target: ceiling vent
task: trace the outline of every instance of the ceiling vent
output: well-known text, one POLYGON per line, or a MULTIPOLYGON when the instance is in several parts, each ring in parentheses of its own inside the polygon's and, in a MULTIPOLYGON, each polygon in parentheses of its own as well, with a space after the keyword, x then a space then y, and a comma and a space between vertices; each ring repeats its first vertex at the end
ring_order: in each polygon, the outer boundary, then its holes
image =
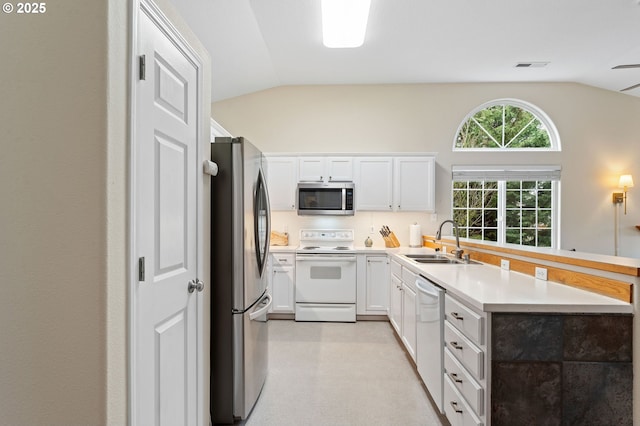
POLYGON ((516 68, 540 68, 545 67, 550 63, 548 62, 520 62, 515 65, 516 68))

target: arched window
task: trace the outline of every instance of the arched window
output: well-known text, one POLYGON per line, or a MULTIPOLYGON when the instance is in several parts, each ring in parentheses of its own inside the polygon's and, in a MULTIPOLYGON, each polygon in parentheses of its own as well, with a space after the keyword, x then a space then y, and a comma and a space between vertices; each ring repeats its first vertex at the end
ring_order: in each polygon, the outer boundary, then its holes
POLYGON ((466 150, 501 150, 505 151, 520 150, 537 150, 560 151, 560 140, 554 124, 544 112, 532 104, 517 99, 498 99, 481 105, 467 115, 458 129, 454 142, 453 151, 466 150))
MULTIPOLYGON (((452 215, 459 227, 460 237, 509 245, 560 248, 559 214, 559 190, 561 170, 561 165, 513 165, 503 164, 495 165, 452 165, 452 215)), ((467 115, 458 129, 452 151, 501 151, 506 153, 516 151, 560 151, 560 141, 557 130, 547 115, 534 105, 516 99, 500 99, 483 104, 467 115)))

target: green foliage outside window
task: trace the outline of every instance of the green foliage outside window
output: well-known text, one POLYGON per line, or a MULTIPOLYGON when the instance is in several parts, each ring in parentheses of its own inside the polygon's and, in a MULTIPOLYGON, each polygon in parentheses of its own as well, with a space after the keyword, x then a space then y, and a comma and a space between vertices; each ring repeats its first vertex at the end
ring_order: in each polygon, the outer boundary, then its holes
POLYGON ((551 181, 505 181, 504 186, 504 191, 500 191, 498 181, 453 181, 453 218, 459 225, 460 237, 488 241, 498 242, 500 224, 497 218, 500 216, 498 200, 500 196, 505 196, 504 219, 505 243, 529 246, 544 247, 552 247, 552 188, 551 181))
POLYGON ((551 148, 551 143, 548 130, 538 117, 519 106, 504 104, 499 104, 488 107, 477 112, 463 124, 456 138, 455 148, 504 148, 508 149, 527 148, 551 148))

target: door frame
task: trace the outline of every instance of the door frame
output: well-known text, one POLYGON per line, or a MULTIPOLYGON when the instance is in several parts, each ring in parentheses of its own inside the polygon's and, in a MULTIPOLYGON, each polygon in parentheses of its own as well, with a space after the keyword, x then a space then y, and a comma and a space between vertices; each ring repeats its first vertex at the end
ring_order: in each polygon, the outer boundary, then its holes
POLYGON ((136 83, 139 77, 139 67, 137 47, 138 43, 138 13, 145 13, 172 42, 176 47, 196 68, 196 94, 197 116, 196 147, 198 164, 194 165, 196 169, 197 237, 197 274, 205 284, 205 291, 196 298, 196 356, 197 360, 196 369, 197 384, 196 421, 198 426, 208 426, 208 403, 205 399, 206 391, 209 381, 205 374, 206 351, 204 333, 208 328, 204 322, 205 309, 204 302, 205 293, 209 292, 209 276, 205 276, 205 242, 209 240, 205 239, 205 197, 202 178, 203 147, 209 140, 203 136, 209 131, 209 119, 204 117, 206 97, 202 91, 204 87, 204 62, 198 53, 191 46, 157 4, 150 0, 131 0, 130 4, 129 37, 129 112, 129 169, 128 190, 129 194, 128 223, 128 250, 129 254, 128 275, 128 316, 127 320, 128 338, 127 362, 128 424, 132 426, 144 426, 136 424, 136 393, 137 387, 136 378, 136 345, 137 341, 136 330, 138 270, 136 230, 137 199, 136 186, 136 146, 137 142, 136 133, 137 120, 136 113, 137 96, 136 83), (206 131, 201 130, 206 125, 206 131))

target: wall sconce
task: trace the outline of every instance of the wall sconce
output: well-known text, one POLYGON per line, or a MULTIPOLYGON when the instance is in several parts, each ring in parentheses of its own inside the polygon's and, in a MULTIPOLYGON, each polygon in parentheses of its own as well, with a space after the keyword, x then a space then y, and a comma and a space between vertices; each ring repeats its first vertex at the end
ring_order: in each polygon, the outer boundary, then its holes
POLYGON ((612 198, 613 203, 616 204, 624 203, 624 213, 626 216, 626 208, 627 192, 628 188, 630 188, 634 186, 632 175, 628 174, 626 175, 621 175, 619 181, 618 187, 623 189, 624 192, 614 192, 612 198))

